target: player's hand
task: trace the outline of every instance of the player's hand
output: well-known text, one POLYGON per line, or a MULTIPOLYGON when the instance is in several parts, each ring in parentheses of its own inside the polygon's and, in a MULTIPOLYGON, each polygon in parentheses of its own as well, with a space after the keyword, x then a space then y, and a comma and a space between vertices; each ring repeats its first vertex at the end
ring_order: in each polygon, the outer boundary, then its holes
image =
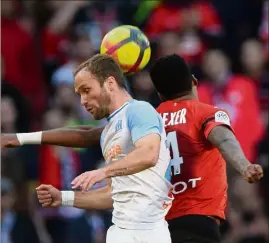
POLYGON ((50 185, 45 185, 43 184, 36 188, 37 194, 38 199, 42 207, 58 207, 62 205, 62 195, 61 191, 50 185))
POLYGON ((263 176, 263 170, 261 166, 257 164, 252 164, 248 166, 247 166, 243 173, 244 179, 250 183, 252 183, 260 180, 263 176))
POLYGON ((73 189, 76 189, 80 187, 83 192, 87 191, 89 189, 95 184, 104 180, 106 177, 105 173, 103 169, 99 169, 97 170, 89 171, 82 174, 78 176, 73 180, 71 184, 73 189))
POLYGON ((3 134, 5 135, 1 135, 1 148, 6 148, 17 147, 21 146, 21 145, 18 139, 17 138, 16 134, 3 134))

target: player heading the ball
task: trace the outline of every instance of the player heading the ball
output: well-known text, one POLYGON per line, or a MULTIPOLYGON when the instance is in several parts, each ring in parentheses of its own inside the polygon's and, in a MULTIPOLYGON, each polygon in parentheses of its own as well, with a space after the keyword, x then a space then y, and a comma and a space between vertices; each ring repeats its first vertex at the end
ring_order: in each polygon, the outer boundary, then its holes
MULTIPOLYGON (((113 207, 113 216, 112 220, 114 224, 107 232, 107 242, 112 243, 138 242, 157 243, 170 243, 171 241, 167 223, 164 219, 173 199, 167 195, 173 186, 164 177, 170 161, 170 154, 166 144, 166 135, 161 117, 149 103, 132 99, 125 89, 123 74, 118 64, 111 56, 104 54, 98 54, 80 65, 74 73, 75 79, 75 91, 80 97, 81 103, 90 114, 97 120, 107 118, 108 122, 102 133, 100 141, 103 155, 107 162, 104 168, 86 172, 75 178, 72 183, 74 189, 81 188, 83 192, 66 191, 62 192, 61 204, 67 206, 82 207, 86 206, 80 200, 81 194, 89 189, 96 183, 111 178, 112 186, 92 192, 95 203, 89 207, 95 206, 95 208, 113 207)), ((61 206, 57 201, 59 197, 59 192, 51 194, 52 187, 43 185, 36 189, 43 206, 61 206), (48 194, 51 198, 45 198, 48 194)), ((23 140, 23 136, 19 136, 19 141, 23 140)))

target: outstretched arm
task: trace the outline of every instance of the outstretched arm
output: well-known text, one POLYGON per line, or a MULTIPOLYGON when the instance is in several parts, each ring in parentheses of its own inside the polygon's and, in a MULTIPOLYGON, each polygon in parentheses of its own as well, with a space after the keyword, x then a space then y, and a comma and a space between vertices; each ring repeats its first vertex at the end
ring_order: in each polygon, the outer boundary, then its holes
POLYGON ((100 144, 100 137, 104 127, 92 128, 93 127, 81 126, 77 126, 79 127, 75 127, 61 128, 52 130, 44 131, 42 132, 41 143, 43 144, 47 144, 63 146, 68 147, 81 147, 79 148, 88 147, 94 145, 100 144))
POLYGON ((88 147, 92 145, 96 145, 100 143, 100 137, 104 127, 94 128, 86 126, 77 126, 75 127, 67 127, 45 131, 39 132, 29 133, 7 134, 1 136, 1 147, 17 147, 26 144, 46 144, 63 146, 68 147, 88 147))
POLYGON ((113 208, 113 201, 111 197, 111 186, 109 185, 102 188, 95 190, 90 191, 86 193, 79 192, 75 192, 74 199, 74 203, 73 207, 84 209, 100 209, 98 210, 105 209, 109 209, 113 208))
POLYGON ((247 159, 244 154, 238 141, 233 133, 230 129, 223 125, 220 125, 213 128, 209 134, 208 139, 213 145, 217 147, 220 152, 225 160, 227 162, 233 166, 241 175, 243 175, 246 180, 251 183, 257 181, 263 177, 263 173, 262 168, 258 165, 251 164, 247 159))

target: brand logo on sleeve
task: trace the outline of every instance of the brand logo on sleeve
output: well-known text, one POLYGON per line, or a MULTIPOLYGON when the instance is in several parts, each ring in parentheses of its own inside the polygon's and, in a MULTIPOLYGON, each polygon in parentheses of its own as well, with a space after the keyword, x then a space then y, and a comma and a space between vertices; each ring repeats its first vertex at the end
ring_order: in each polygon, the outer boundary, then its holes
POLYGON ((227 125, 230 125, 230 119, 227 113, 223 111, 219 111, 215 113, 215 121, 218 122, 223 123, 227 125))

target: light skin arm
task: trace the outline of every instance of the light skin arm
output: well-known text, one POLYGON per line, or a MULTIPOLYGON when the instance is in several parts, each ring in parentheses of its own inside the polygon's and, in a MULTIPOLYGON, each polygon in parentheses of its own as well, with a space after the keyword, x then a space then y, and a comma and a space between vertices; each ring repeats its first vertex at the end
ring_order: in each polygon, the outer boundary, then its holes
POLYGON ((245 156, 238 141, 235 136, 233 132, 225 126, 222 125, 214 127, 208 136, 208 140, 219 150, 223 157, 225 161, 235 168, 247 181, 251 183, 260 179, 263 177, 263 173, 262 168, 258 165, 251 164, 245 156))
POLYGON ((104 167, 104 171, 107 178, 118 176, 123 176, 137 173, 144 170, 149 168, 155 166, 158 160, 160 147, 160 135, 156 134, 150 134, 138 140, 135 144, 135 150, 130 153, 125 157, 120 160, 113 162, 109 163, 104 167))
POLYGON ((84 192, 98 182, 102 181, 103 179, 118 176, 124 176, 134 174, 152 167, 155 166, 158 160, 160 147, 160 135, 154 133, 141 138, 135 144, 136 149, 123 158, 117 161, 111 162, 103 168, 97 170, 91 171, 86 172, 77 177, 72 181, 72 189, 80 188, 84 192))

